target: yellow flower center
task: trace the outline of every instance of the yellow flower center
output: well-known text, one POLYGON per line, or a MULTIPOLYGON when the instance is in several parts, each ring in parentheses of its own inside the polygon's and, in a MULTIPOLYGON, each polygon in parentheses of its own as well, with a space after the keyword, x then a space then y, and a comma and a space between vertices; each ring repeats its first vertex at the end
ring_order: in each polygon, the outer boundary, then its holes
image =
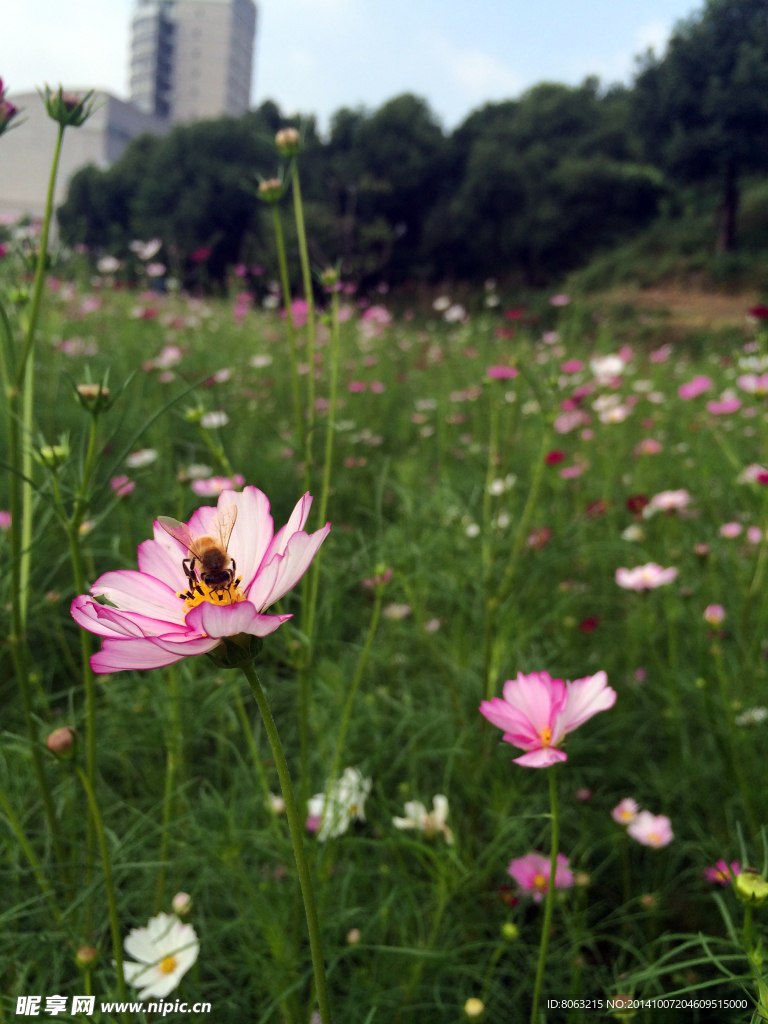
POLYGON ((195 607, 206 601, 213 604, 228 605, 245 601, 246 597, 239 585, 241 581, 238 577, 228 588, 212 588, 201 581, 197 581, 188 591, 180 593, 177 596, 184 601, 185 612, 189 612, 195 607))
POLYGON ((533 888, 540 890, 547 890, 547 881, 542 873, 537 873, 533 879, 533 888))
POLYGON ((177 969, 178 963, 176 957, 172 955, 169 955, 162 960, 160 964, 160 969, 163 974, 171 974, 177 969))
POLYGON ((661 838, 660 834, 654 832, 648 833, 648 839, 651 845, 656 845, 661 843, 661 838))
POLYGON ((552 737, 552 730, 547 727, 541 731, 540 735, 542 742, 543 746, 546 747, 550 745, 552 737))

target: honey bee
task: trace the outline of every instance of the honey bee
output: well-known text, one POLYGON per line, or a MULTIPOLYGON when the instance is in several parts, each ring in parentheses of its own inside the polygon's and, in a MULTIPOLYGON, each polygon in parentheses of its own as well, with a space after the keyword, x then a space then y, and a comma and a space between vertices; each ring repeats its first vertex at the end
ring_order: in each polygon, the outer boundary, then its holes
POLYGON ((208 535, 195 537, 186 525, 170 517, 160 516, 157 520, 167 533, 185 546, 190 556, 182 560, 182 568, 189 581, 190 591, 179 596, 191 598, 197 593, 202 595, 201 581, 222 602, 225 591, 239 582, 236 578, 236 563, 227 553, 228 545, 237 516, 238 508, 233 504, 220 508, 212 519, 208 535), (199 562, 199 579, 195 566, 199 562))

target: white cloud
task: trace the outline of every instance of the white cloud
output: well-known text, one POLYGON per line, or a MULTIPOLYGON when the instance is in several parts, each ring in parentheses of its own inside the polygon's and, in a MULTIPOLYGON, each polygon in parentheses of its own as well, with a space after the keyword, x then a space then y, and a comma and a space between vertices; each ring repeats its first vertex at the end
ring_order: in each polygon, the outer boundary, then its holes
POLYGON ((441 38, 433 41, 430 48, 453 84, 460 89, 466 102, 471 105, 488 100, 505 99, 519 93, 524 85, 521 77, 509 67, 491 55, 477 48, 461 49, 445 39, 441 38))
POLYGON ((669 40, 672 29, 670 25, 659 20, 654 20, 640 27, 635 34, 635 41, 638 51, 644 52, 651 47, 659 56, 663 53, 669 40))

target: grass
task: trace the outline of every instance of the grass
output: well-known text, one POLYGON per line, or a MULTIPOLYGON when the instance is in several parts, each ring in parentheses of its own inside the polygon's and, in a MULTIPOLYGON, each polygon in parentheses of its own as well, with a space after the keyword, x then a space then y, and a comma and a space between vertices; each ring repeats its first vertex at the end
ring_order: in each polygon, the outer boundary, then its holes
MULTIPOLYGON (((322 845, 308 834, 336 1024, 460 1021, 468 998, 482 998, 487 1022, 525 1021, 529 1011, 544 906, 516 893, 506 870, 510 859, 549 848, 549 801, 545 774, 509 763, 515 753, 477 713, 488 677, 483 645, 488 599, 500 593, 541 453, 542 439, 575 384, 593 379, 588 367, 569 377, 559 364, 631 344, 635 352, 616 394, 639 399, 624 423, 604 424, 590 406, 604 386, 585 400, 593 437, 551 434, 565 461, 544 467, 509 594, 500 607, 491 643, 498 684, 522 670, 573 679, 604 669, 619 695, 615 706, 571 735, 559 774, 561 850, 589 881, 557 896, 543 998, 605 999, 624 991, 649 999, 678 991, 695 998, 742 999, 749 966, 727 923, 741 929, 742 909, 730 889, 718 890, 720 907, 701 871, 720 857, 763 868, 767 724, 735 725, 735 717, 766 702, 764 544, 720 537, 723 522, 768 527, 765 487, 735 482, 743 466, 767 460, 765 406, 748 395, 735 415, 712 417, 704 402, 731 387, 754 330, 743 323, 675 325, 624 297, 616 303, 595 298, 557 311, 536 296, 513 338, 496 336, 507 321, 480 308, 462 325, 423 311, 366 336, 354 318, 342 324, 342 375, 330 509, 333 528, 323 554, 309 709, 309 778, 299 780, 297 655, 303 638, 291 622, 267 640, 258 666, 298 789, 324 791, 346 698, 373 614, 374 593, 361 582, 381 564, 393 567, 382 616, 356 699, 342 761, 373 779, 363 821, 322 845), (628 841, 609 811, 626 796, 671 819, 675 840, 659 851, 628 841), (447 795, 455 844, 392 827, 408 799, 430 804, 436 793, 447 795), (614 570, 651 561, 680 569, 676 583, 644 595, 618 588, 614 570), (626 499, 683 487, 693 495, 692 513, 635 520, 626 499), (713 379, 712 392, 691 402, 678 399, 677 387, 700 372, 713 379), (485 368, 513 360, 522 372, 513 381, 489 382, 485 368), (702 618, 711 602, 725 606, 726 621, 715 634, 702 618), (660 441, 658 455, 633 454, 644 436, 660 441), (672 340, 668 362, 649 362, 649 353, 672 340), (515 480, 498 496, 486 493, 489 480, 515 480), (527 541, 543 527, 552 533, 541 547, 527 541), (563 480, 560 469, 582 464, 581 476, 563 480), (621 537, 633 523, 643 529, 642 541, 621 537), (543 344, 542 332, 557 327, 558 342, 543 344), (498 437, 489 467, 491 417, 498 437)), ((278 783, 255 705, 242 677, 196 657, 177 667, 178 707, 168 669, 97 677, 98 794, 112 862, 122 934, 141 926, 179 890, 191 893, 201 956, 173 998, 213 1003, 212 1021, 306 1024, 311 1013, 309 954, 287 827, 268 810, 253 758, 254 745, 273 793, 278 783), (170 793, 165 785, 169 750, 178 757, 170 793)), ((216 452, 268 495, 279 527, 302 492, 303 471, 295 448, 287 347, 280 317, 259 310, 236 324, 225 302, 134 294, 103 287, 98 310, 82 313, 84 290, 49 293, 36 365, 38 428, 49 444, 68 432, 73 454, 60 472, 63 490, 74 485, 88 421, 71 386, 109 370, 111 387, 129 381, 100 426, 97 489, 84 546, 88 583, 110 568, 135 568, 136 550, 159 513, 186 520, 200 503, 185 471, 194 463, 224 472, 216 452), (181 361, 171 369, 141 368, 169 343, 181 347, 181 361), (125 447, 157 451, 153 463, 131 470, 119 456, 125 447), (108 482, 121 472, 137 482, 130 497, 114 498, 108 482), (222 409, 230 421, 220 430, 203 430, 199 412, 222 409)), ((117 998, 102 872, 84 885, 85 802, 71 763, 45 762, 70 861, 70 882, 57 876, 35 782, 7 643, 2 649, 0 779, 64 915, 59 926, 11 828, 0 826, 0 984, 3 1014, 13 1017, 18 994, 83 994, 86 980, 73 962, 78 944, 91 943, 101 952, 91 980, 98 1001, 117 998), (89 896, 95 908, 91 934, 84 915, 89 896)), ((38 468, 29 629, 39 736, 64 723, 84 730, 83 694, 66 538, 48 510, 46 475, 38 468)), ((746 1009, 686 1009, 693 1021, 743 1021, 746 1009)), ((594 1019, 591 1010, 546 1010, 547 1024, 594 1019)), ((679 1021, 681 1010, 644 1009, 639 1020, 679 1021)), ((0 535, 1 586, 9 585, 9 549, 0 535)), ((327 367, 321 362, 316 394, 327 393, 327 367)), ((300 612, 300 587, 282 610, 300 612)), ((318 464, 326 420, 319 410, 318 464)))

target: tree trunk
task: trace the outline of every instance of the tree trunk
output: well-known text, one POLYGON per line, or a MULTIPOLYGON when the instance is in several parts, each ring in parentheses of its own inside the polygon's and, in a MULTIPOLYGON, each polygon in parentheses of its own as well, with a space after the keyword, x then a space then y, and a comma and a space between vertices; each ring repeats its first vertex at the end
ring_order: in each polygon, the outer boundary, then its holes
POLYGON ((717 246, 717 252, 721 254, 733 252, 736 247, 736 228, 739 199, 739 192, 738 177, 735 169, 732 165, 727 168, 723 198, 720 214, 720 225, 717 246))

